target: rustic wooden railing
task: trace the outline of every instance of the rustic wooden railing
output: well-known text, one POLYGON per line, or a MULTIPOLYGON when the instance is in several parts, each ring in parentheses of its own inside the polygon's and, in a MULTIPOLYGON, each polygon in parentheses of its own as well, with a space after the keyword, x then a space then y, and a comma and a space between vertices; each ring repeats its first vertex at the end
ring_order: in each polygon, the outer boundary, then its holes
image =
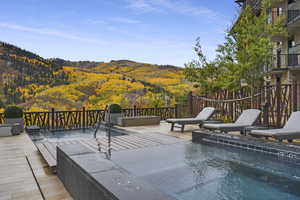
MULTIPOLYGON (((105 116, 105 110, 86 110, 84 107, 82 110, 70 111, 57 111, 53 109, 47 112, 24 112, 24 121, 25 127, 32 126, 37 126, 44 129, 55 130, 62 130, 83 129, 95 126, 97 122, 104 120, 105 116)), ((169 118, 173 118, 177 116, 178 112, 176 112, 176 107, 171 107, 149 108, 141 108, 133 107, 135 108, 124 109, 122 110, 123 116, 146 116, 153 115, 160 116, 162 120, 169 118)), ((0 113, 0 124, 4 123, 4 117, 3 113, 0 113)))
POLYGON ((299 100, 300 94, 299 90, 300 86, 296 81, 294 84, 286 84, 268 85, 264 87, 251 90, 244 89, 237 91, 231 91, 225 90, 216 92, 214 95, 208 96, 195 96, 190 94, 188 99, 189 103, 189 107, 190 113, 194 116, 198 114, 204 107, 211 106, 216 108, 218 112, 215 116, 216 118, 228 121, 235 121, 243 110, 252 108, 259 109, 262 111, 260 122, 265 125, 276 127, 282 127, 286 122, 289 117, 293 111, 299 110, 299 100))
MULTIPOLYGON (((205 107, 211 106, 216 108, 218 112, 214 117, 218 119, 229 121, 235 121, 243 110, 253 108, 262 110, 262 114, 260 120, 261 124, 277 127, 282 127, 286 122, 292 112, 295 111, 300 110, 300 86, 295 80, 295 83, 283 85, 279 83, 273 86, 269 85, 261 88, 255 88, 254 90, 244 89, 237 91, 231 91, 225 90, 216 92, 214 95, 206 96, 196 96, 191 94, 188 96, 187 105, 177 105, 173 107, 149 108, 139 108, 135 107, 122 110, 123 116, 146 116, 153 115, 160 116, 162 120, 169 118, 178 118, 195 116, 205 107)), ((24 112, 24 118, 25 126, 37 126, 44 129, 55 130, 62 130, 83 129, 95 126, 97 122, 105 120, 105 110, 86 110, 84 107, 82 110, 72 111, 57 111, 53 109, 47 112, 24 112)), ((3 124, 5 120, 3 113, 0 113, 0 124, 3 124)))

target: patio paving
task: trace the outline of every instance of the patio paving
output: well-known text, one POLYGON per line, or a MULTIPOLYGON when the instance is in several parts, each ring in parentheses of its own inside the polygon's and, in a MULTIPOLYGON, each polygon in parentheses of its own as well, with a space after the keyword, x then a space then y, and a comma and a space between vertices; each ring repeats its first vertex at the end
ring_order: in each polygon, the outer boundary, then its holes
POLYGON ((180 129, 176 129, 175 127, 175 131, 170 131, 171 125, 168 123, 164 121, 161 121, 160 125, 147 126, 129 127, 119 127, 128 131, 131 131, 139 133, 146 133, 159 134, 171 136, 187 140, 191 140, 192 138, 192 131, 200 129, 198 125, 187 125, 186 124, 184 133, 181 133, 180 129))
POLYGON ((72 199, 58 178, 50 172, 45 163, 27 134, 20 134, 22 135, 11 137, 0 137, 0 200, 18 200, 23 199, 38 200, 42 199, 53 200, 61 200, 63 199, 68 200, 72 199))
MULTIPOLYGON (((51 200, 65 199, 66 200, 72 199, 56 175, 55 176, 27 134, 20 134, 22 135, 11 137, 0 137, 0 200, 9 200, 28 199, 32 200, 45 198, 51 200)), ((182 134, 179 129, 174 131, 170 131, 170 124, 163 121, 159 126, 120 127, 118 127, 135 133, 123 136, 118 136, 112 146, 113 150, 117 151, 121 150, 145 148, 171 144, 192 139, 192 131, 199 130, 199 127, 195 125, 186 126, 186 131, 182 134)), ((97 144, 95 143, 85 143, 85 146, 88 146, 96 152, 97 144)), ((293 144, 298 145, 300 144, 300 140, 296 140, 293 144)), ((68 143, 75 143, 77 142, 71 141, 68 143)), ((231 133, 235 135, 239 133, 231 133)))

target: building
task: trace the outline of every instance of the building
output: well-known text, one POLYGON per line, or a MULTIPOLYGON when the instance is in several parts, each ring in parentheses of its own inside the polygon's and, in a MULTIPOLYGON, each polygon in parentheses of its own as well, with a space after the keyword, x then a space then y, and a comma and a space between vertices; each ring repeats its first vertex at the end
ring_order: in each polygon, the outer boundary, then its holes
MULTIPOLYGON (((285 25, 287 29, 288 36, 284 35, 279 35, 271 39, 274 43, 272 68, 269 70, 272 84, 278 81, 284 84, 290 84, 297 80, 300 82, 300 0, 277 0, 272 6, 269 10, 269 16, 268 23, 271 23, 283 17, 286 20, 285 25)), ((249 5, 253 7, 258 12, 261 0, 236 0, 236 3, 243 7, 249 5)))

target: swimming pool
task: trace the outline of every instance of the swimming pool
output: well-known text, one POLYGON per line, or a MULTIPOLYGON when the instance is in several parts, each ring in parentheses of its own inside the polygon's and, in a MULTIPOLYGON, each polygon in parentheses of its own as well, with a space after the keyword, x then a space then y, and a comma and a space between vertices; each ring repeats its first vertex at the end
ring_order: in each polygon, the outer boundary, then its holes
POLYGON ((286 199, 293 200, 300 199, 300 167, 292 163, 277 159, 272 156, 250 151, 244 151, 228 148, 220 148, 215 146, 203 144, 194 144, 190 142, 186 142, 171 145, 119 152, 112 153, 112 161, 126 170, 135 176, 144 180, 163 192, 179 200, 196 200, 200 199, 209 200, 219 200, 223 199, 238 200, 251 200, 255 199, 270 200, 281 200, 286 199))
MULTIPOLYGON (((94 136, 95 129, 90 128, 92 129, 80 130, 60 131, 53 131, 53 132, 46 130, 42 130, 38 133, 30 134, 30 138, 35 142, 42 142, 46 140, 49 141, 53 141, 73 139, 81 138, 88 139, 92 139, 94 136)), ((126 135, 127 133, 123 130, 122 130, 116 128, 112 128, 111 133, 111 134, 114 138, 114 136, 126 135)), ((97 134, 97 138, 105 137, 107 136, 107 132, 102 128, 98 130, 97 134)))

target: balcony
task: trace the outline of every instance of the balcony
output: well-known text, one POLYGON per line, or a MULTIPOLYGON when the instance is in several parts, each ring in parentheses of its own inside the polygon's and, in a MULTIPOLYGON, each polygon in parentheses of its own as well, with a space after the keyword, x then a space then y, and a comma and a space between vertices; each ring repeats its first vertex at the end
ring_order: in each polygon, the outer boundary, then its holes
POLYGON ((288 10, 287 24, 292 26, 296 26, 294 25, 299 26, 300 24, 300 10, 288 10))
POLYGON ((300 53, 294 54, 285 54, 275 55, 273 58, 273 67, 272 71, 284 70, 293 69, 300 69, 300 53))

